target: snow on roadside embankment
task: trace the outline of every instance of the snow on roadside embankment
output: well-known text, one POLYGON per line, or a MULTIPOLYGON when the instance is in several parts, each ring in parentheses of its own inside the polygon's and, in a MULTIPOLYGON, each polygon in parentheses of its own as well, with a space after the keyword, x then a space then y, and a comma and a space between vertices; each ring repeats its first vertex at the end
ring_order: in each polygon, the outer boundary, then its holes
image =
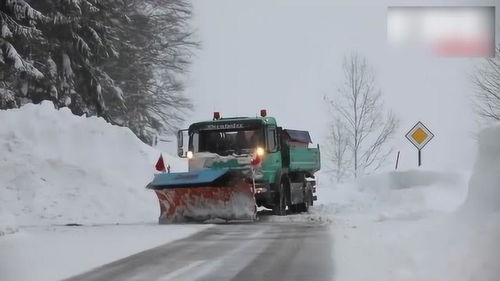
POLYGON ((437 281, 498 280, 500 273, 498 262, 500 258, 500 158, 500 127, 494 127, 485 130, 480 134, 478 154, 473 173, 469 181, 466 174, 458 174, 422 171, 418 170, 383 174, 366 178, 354 184, 337 186, 329 190, 331 201, 322 207, 331 210, 330 216, 333 216, 332 233, 334 237, 334 259, 336 271, 336 280, 343 281, 359 280, 384 281, 437 281))
POLYGON ((368 217, 374 221, 397 220, 412 220, 422 218, 433 214, 452 211, 463 202, 467 189, 466 182, 469 176, 464 173, 425 171, 427 170, 408 170, 410 171, 390 172, 366 177, 350 183, 341 184, 319 181, 317 191, 318 199, 310 209, 308 213, 296 214, 283 217, 271 217, 269 221, 282 222, 315 222, 335 225, 356 216, 368 217))
POLYGON ((156 220, 159 211, 157 200, 153 193, 143 188, 152 177, 154 164, 157 159, 159 152, 141 142, 129 129, 111 125, 101 118, 74 116, 67 108, 55 109, 51 102, 44 102, 38 105, 29 104, 19 109, 0 111, 0 234, 15 232, 18 225, 40 225, 73 223, 86 224, 143 222, 156 220))
MULTIPOLYGON (((209 227, 208 225, 157 225, 159 206, 154 193, 143 188, 151 179, 159 152, 141 142, 129 129, 111 125, 100 118, 75 116, 66 108, 56 110, 50 101, 37 105, 29 104, 19 109, 0 111, 0 279, 24 281, 57 280, 81 273, 96 267, 153 247, 182 238, 209 227), (61 226, 69 223, 87 225, 77 227, 61 226)), ((175 170, 183 170, 185 163, 163 155, 175 170)))

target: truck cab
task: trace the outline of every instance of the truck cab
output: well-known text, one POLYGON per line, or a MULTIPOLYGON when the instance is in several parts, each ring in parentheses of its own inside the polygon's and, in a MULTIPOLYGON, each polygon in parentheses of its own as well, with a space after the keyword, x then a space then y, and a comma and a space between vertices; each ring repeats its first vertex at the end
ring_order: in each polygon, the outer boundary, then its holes
POLYGON ((308 131, 288 130, 278 126, 275 117, 268 117, 266 110, 262 110, 259 117, 245 117, 221 118, 219 113, 215 112, 213 120, 194 123, 185 130, 180 130, 178 134, 178 156, 188 158, 189 171, 197 171, 207 169, 219 169, 226 168, 240 170, 253 180, 255 191, 255 197, 257 205, 272 209, 276 214, 285 215, 287 209, 292 212, 307 211, 308 207, 313 204, 315 189, 314 173, 320 169, 320 157, 319 146, 315 148, 308 148, 311 141, 308 131))

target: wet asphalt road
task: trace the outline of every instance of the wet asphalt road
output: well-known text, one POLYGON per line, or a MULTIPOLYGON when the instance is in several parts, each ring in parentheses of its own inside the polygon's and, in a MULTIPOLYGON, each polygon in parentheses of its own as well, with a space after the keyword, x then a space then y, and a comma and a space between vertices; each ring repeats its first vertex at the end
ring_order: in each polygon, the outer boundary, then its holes
POLYGON ((278 222, 280 223, 260 222, 258 223, 220 224, 186 238, 142 252, 103 266, 83 274, 67 279, 72 281, 89 280, 123 281, 128 280, 140 281, 201 280, 206 281, 243 280, 293 280, 322 281, 333 280, 332 240, 327 226, 313 223, 278 222))

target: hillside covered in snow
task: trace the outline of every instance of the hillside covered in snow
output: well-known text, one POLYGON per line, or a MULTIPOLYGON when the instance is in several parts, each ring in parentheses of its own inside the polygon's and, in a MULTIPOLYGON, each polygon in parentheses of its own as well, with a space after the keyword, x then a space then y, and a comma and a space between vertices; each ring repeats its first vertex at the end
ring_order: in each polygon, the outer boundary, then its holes
MULTIPOLYGON (((15 232, 18 225, 28 226, 62 224, 108 224, 156 221, 159 211, 157 200, 154 193, 143 188, 151 179, 154 171, 153 167, 160 152, 141 142, 129 129, 111 125, 101 118, 93 117, 75 116, 66 108, 56 110, 51 102, 43 102, 38 105, 28 104, 19 109, 0 111, 0 234, 15 232)), ((164 155, 167 161, 171 163, 174 169, 182 169, 184 164, 175 158, 164 155)))

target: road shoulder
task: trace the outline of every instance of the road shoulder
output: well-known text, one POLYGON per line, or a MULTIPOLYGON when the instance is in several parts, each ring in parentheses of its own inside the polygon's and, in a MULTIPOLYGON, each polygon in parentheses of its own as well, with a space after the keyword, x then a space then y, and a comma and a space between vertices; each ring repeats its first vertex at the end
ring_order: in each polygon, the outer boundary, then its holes
POLYGON ((2 272, 2 279, 8 280, 27 281, 58 280, 82 273, 97 267, 134 254, 180 239, 187 237, 210 227, 212 225, 157 225, 152 223, 144 225, 111 225, 89 226, 54 226, 22 228, 20 232, 0 238, 0 272, 2 272), (29 271, 25 266, 29 264, 29 271))

